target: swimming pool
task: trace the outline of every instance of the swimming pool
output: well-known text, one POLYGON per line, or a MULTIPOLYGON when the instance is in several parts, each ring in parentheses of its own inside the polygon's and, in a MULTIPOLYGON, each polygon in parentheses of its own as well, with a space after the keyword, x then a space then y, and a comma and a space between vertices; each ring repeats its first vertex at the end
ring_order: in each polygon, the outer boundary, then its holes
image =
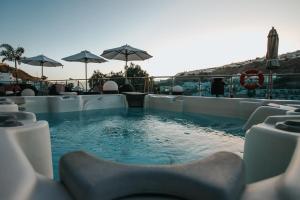
POLYGON ((200 115, 188 115, 179 113, 160 111, 145 111, 141 109, 116 109, 112 110, 105 110, 78 112, 37 114, 38 120, 48 120, 51 134, 52 151, 54 174, 57 178, 58 164, 59 158, 65 153, 76 150, 84 150, 97 156, 106 159, 124 163, 145 164, 165 164, 182 163, 203 158, 217 151, 229 151, 242 154, 243 150, 244 133, 241 128, 244 122, 238 119, 200 115))

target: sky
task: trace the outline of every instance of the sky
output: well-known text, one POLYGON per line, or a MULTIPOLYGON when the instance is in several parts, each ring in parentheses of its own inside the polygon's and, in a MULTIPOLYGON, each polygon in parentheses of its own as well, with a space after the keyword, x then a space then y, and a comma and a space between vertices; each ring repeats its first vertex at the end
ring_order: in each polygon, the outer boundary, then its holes
MULTIPOLYGON (((62 63, 64 68, 44 68, 44 74, 52 80, 75 78, 85 78, 84 63, 64 62, 61 58, 78 53, 83 50, 88 50, 99 56, 106 49, 117 47, 127 44, 146 51, 154 57, 143 62, 133 62, 140 65, 152 76, 161 76, 174 75, 179 72, 214 67, 264 56, 266 52, 267 35, 272 26, 276 28, 280 37, 279 53, 285 53, 300 49, 300 28, 299 24, 300 14, 300 0, 178 0, 50 0, 1 0, 0 15, 1 22, 0 37, 0 43, 7 43, 15 47, 21 46, 25 48, 24 56, 29 57, 43 54, 62 63)), ((124 67, 124 62, 111 60, 109 62, 98 64, 92 63, 88 65, 88 76, 91 76, 94 70, 100 70, 103 74, 112 71, 121 71, 124 67)), ((40 67, 21 64, 21 69, 35 76, 42 76, 40 67)))

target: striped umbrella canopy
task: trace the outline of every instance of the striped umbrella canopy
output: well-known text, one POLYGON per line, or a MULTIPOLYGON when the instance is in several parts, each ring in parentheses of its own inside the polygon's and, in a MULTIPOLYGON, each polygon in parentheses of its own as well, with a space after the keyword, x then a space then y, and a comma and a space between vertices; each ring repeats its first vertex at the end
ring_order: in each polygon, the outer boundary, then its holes
POLYGON ((94 54, 93 54, 86 50, 82 51, 81 52, 68 57, 62 58, 62 60, 73 62, 81 62, 85 63, 85 70, 86 88, 86 92, 87 90, 87 63, 100 63, 107 62, 107 60, 94 54))
POLYGON ((280 66, 279 63, 278 59, 278 55, 279 39, 278 34, 275 28, 273 26, 271 30, 270 30, 268 35, 267 50, 266 58, 267 62, 267 69, 270 69, 275 68, 280 66))
POLYGON ((21 62, 27 64, 35 66, 41 66, 42 70, 42 77, 44 76, 43 73, 43 67, 56 67, 63 66, 62 64, 58 62, 43 55, 38 55, 38 56, 26 58, 22 59, 21 62))
MULTIPOLYGON (((104 58, 116 60, 121 60, 126 62, 125 66, 125 70, 127 67, 127 62, 130 61, 136 61, 145 60, 153 57, 146 52, 146 51, 135 48, 130 46, 126 44, 120 47, 104 50, 102 54, 100 55, 104 57, 104 58)), ((127 77, 127 73, 125 73, 126 78, 127 77)))

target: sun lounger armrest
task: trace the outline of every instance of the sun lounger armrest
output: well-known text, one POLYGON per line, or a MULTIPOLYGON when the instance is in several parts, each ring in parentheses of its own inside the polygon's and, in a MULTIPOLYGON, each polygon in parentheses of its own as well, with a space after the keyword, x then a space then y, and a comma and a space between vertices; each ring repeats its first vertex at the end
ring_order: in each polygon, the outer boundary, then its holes
POLYGON ((235 154, 224 152, 217 153, 203 160, 182 165, 139 166, 135 165, 126 165, 103 160, 92 156, 84 152, 73 152, 63 156, 60 161, 60 180, 75 199, 82 200, 100 199, 105 200, 117 199, 130 196, 149 195, 163 195, 186 199, 222 199, 226 200, 239 198, 245 186, 244 167, 242 159, 235 154))

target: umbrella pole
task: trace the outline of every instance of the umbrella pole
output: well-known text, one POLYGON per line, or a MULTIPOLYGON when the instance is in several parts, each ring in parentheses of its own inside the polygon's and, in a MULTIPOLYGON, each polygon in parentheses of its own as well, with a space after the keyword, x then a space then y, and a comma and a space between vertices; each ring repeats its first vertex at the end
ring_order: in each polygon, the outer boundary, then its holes
POLYGON ((127 60, 126 58, 125 71, 125 76, 127 79, 127 60))
MULTIPOLYGON (((40 84, 40 90, 43 91, 42 86, 44 85, 42 84, 43 78, 43 62, 41 62, 42 71, 41 72, 42 74, 40 84)), ((43 92, 42 94, 44 95, 43 92)))
POLYGON ((128 65, 127 67, 128 60, 128 56, 127 51, 126 49, 125 62, 126 62, 125 67, 125 84, 128 84, 129 83, 127 77, 127 71, 128 65))
POLYGON ((125 75, 127 81, 127 71, 128 65, 127 67, 128 59, 128 54, 126 49, 125 61, 126 59, 125 71, 125 75))
POLYGON ((41 63, 42 71, 42 76, 40 77, 43 77, 43 63, 41 63))
POLYGON ((272 78, 272 72, 270 69, 269 74, 269 93, 268 98, 271 99, 272 99, 272 90, 273 85, 272 81, 273 83, 272 78))
POLYGON ((86 88, 86 93, 87 91, 87 62, 85 62, 85 74, 86 88))

